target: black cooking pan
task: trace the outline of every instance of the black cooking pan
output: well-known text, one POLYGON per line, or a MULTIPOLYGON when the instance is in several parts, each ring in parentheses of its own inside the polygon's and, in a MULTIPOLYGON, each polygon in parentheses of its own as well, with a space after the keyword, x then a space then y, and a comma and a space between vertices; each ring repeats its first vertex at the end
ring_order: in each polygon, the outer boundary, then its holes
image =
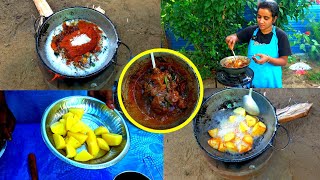
MULTIPOLYGON (((35 4, 38 9, 41 16, 46 18, 39 19, 44 23, 37 21, 37 23, 40 23, 36 31, 36 49, 39 57, 42 63, 51 71, 57 75, 67 78, 77 79, 86 78, 97 74, 107 68, 111 64, 113 59, 117 52, 118 46, 123 43, 120 41, 115 27, 111 21, 108 17, 97 10, 85 7, 72 7, 61 10, 55 13, 53 13, 50 7, 45 0, 34 0, 35 4), (95 24, 103 30, 107 37, 107 43, 101 48, 102 50, 99 55, 99 62, 97 66, 91 67, 85 72, 79 69, 72 71, 72 73, 64 70, 52 62, 56 60, 52 50, 50 46, 50 38, 52 38, 52 31, 66 21, 78 19, 89 21, 95 24)), ((129 50, 128 46, 124 44, 129 50)))
POLYGON ((250 63, 250 59, 248 57, 244 56, 231 56, 223 58, 220 62, 220 64, 223 70, 232 75, 238 75, 242 73, 246 73, 245 72, 250 63), (226 67, 226 64, 232 62, 236 60, 240 60, 247 64, 248 65, 243 66, 239 68, 236 68, 226 67))
POLYGON ((252 150, 242 154, 233 154, 226 152, 224 153, 210 147, 207 142, 211 137, 209 136, 208 131, 209 130, 219 126, 220 121, 227 118, 231 115, 233 109, 237 107, 243 106, 242 101, 243 96, 248 94, 249 90, 247 89, 233 88, 231 89, 225 89, 218 92, 212 95, 205 100, 198 114, 194 120, 193 123, 194 134, 199 145, 209 156, 217 160, 225 162, 240 162, 252 159, 262 153, 271 146, 278 127, 279 126, 278 121, 276 114, 275 109, 267 98, 259 93, 253 91, 252 96, 256 102, 260 109, 259 120, 266 124, 267 128, 266 132, 255 141, 252 147, 252 150))

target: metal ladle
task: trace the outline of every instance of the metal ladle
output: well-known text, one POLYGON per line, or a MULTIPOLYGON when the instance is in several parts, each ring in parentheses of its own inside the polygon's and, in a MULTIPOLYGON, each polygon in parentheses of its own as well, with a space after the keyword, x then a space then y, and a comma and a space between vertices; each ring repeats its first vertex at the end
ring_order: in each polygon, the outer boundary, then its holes
POLYGON ((232 48, 231 50, 234 56, 234 60, 236 60, 236 56, 232 48))
POLYGON ((153 52, 151 53, 151 57, 153 69, 156 68, 155 60, 153 52))
POLYGON ((252 88, 249 89, 249 94, 244 96, 243 99, 243 106, 247 113, 251 114, 252 115, 256 116, 260 114, 260 112, 259 108, 256 103, 252 97, 252 88))

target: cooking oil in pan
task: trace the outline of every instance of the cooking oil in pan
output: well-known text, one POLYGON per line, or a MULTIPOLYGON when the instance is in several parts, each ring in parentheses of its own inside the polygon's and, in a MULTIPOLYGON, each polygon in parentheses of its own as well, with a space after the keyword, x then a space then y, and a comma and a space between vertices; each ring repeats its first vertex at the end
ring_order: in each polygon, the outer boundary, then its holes
MULTIPOLYGON (((61 24, 51 31, 46 41, 45 48, 47 58, 50 64, 50 67, 55 71, 61 74, 68 76, 85 76, 85 75, 94 73, 105 65, 109 63, 110 62, 106 62, 107 56, 108 58, 108 54, 107 47, 108 49, 109 40, 107 36, 103 30, 99 27, 98 27, 101 32, 101 38, 99 44, 101 48, 101 50, 93 55, 91 54, 89 58, 88 57, 88 61, 90 61, 91 66, 81 67, 76 67, 73 63, 67 64, 67 59, 63 57, 61 53, 57 55, 55 54, 53 48, 52 50, 51 44, 53 37, 61 33, 63 29, 62 24, 61 24)), ((78 40, 74 40, 75 45, 76 44, 83 44, 89 40, 87 38, 83 36, 79 36, 78 40)), ((80 18, 75 20, 71 20, 65 21, 66 25, 75 25, 79 22, 80 18)), ((81 20, 84 21, 86 20, 81 20)))

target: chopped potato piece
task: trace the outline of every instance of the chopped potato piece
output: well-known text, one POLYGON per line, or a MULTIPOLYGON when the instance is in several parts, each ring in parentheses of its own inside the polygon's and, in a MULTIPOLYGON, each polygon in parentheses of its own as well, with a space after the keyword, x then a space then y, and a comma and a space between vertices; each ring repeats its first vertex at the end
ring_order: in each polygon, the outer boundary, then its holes
POLYGON ((227 150, 227 149, 224 143, 220 143, 219 146, 218 150, 221 152, 226 152, 227 150))
POLYGON ((109 131, 106 127, 102 126, 100 126, 94 130, 95 135, 99 135, 107 133, 109 133, 109 131))
POLYGON ((221 142, 222 141, 218 138, 212 138, 208 140, 208 142, 209 146, 210 146, 215 149, 218 149, 221 142))
POLYGON ((252 127, 258 122, 257 118, 249 115, 246 115, 245 118, 248 126, 251 127, 252 127))
POLYGON ((245 122, 243 121, 241 122, 240 122, 239 126, 239 130, 242 132, 246 132, 250 129, 249 128, 245 122))
POLYGON ((249 152, 247 151, 251 150, 251 146, 248 145, 244 143, 240 145, 239 149, 239 153, 249 152))
POLYGON ((233 115, 229 117, 229 121, 230 123, 234 123, 236 118, 236 116, 233 116, 233 115))
POLYGON ((71 145, 67 144, 66 147, 66 155, 67 153, 66 157, 69 158, 71 158, 75 156, 76 156, 77 152, 76 154, 76 149, 71 145))
POLYGON ((81 121, 76 122, 72 127, 71 127, 69 131, 71 132, 78 133, 76 132, 81 132, 87 127, 84 127, 88 125, 86 125, 81 121))
POLYGON ((109 145, 107 143, 104 139, 100 138, 97 138, 97 142, 99 147, 101 148, 99 149, 102 149, 106 151, 109 151, 110 149, 109 145))
POLYGON ((106 133, 108 134, 102 134, 102 138, 106 141, 109 146, 117 146, 121 144, 122 140, 122 135, 110 133, 106 133))
POLYGON ((252 145, 253 143, 253 137, 252 136, 247 134, 248 135, 244 135, 243 140, 243 141, 249 145, 252 145))
POLYGON ((77 119, 81 120, 84 114, 84 109, 80 108, 70 108, 67 110, 77 116, 77 119))
POLYGON ((87 132, 88 138, 86 140, 88 150, 90 154, 94 157, 96 157, 100 149, 97 142, 96 136, 92 130, 90 130, 87 132))
POLYGON ((66 119, 65 120, 69 117, 72 117, 73 119, 74 115, 74 114, 70 112, 67 113, 62 116, 62 119, 66 119))
POLYGON ((246 115, 246 112, 244 108, 240 107, 239 107, 234 110, 233 111, 234 113, 239 115, 244 116, 246 115))
POLYGON ((224 140, 225 142, 232 141, 234 138, 235 140, 235 133, 231 132, 232 133, 229 133, 224 136, 224 140))
POLYGON ((75 117, 68 116, 66 120, 66 129, 68 132, 71 128, 76 122, 77 121, 73 118, 75 117))
POLYGON ((53 134, 53 138, 55 145, 56 149, 61 149, 65 148, 66 144, 65 145, 65 141, 61 135, 57 134, 53 134))
POLYGON ((50 126, 51 131, 55 134, 58 134, 64 136, 66 135, 66 131, 65 126, 63 123, 59 122, 56 122, 50 126))
POLYGON ((72 136, 69 136, 65 138, 66 145, 70 145, 75 148, 79 148, 82 144, 76 139, 72 136))
POLYGON ((261 136, 266 130, 266 125, 264 123, 260 122, 259 122, 253 127, 252 132, 252 136, 257 137, 257 136, 261 136))
POLYGON ((81 144, 83 144, 87 139, 88 137, 89 136, 81 133, 74 133, 69 131, 67 134, 67 136, 71 136, 78 140, 80 143, 81 144))
POLYGON ((80 153, 76 154, 77 155, 73 158, 77 161, 79 161, 83 162, 93 159, 93 157, 90 153, 89 154, 87 150, 82 150, 80 153))
POLYGON ((63 123, 65 125, 66 124, 66 120, 64 119, 60 119, 59 122, 63 123))
POLYGON ((218 129, 216 128, 209 130, 208 132, 211 137, 216 137, 218 133, 218 129))
POLYGON ((237 153, 238 152, 237 148, 233 142, 226 142, 225 145, 227 149, 230 153, 237 153))

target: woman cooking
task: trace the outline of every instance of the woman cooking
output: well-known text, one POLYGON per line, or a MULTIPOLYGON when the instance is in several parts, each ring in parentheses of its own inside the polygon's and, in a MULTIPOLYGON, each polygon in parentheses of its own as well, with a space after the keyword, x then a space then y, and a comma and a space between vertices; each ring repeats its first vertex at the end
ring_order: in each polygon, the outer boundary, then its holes
POLYGON ((278 5, 275 1, 271 0, 267 0, 262 2, 258 4, 257 19, 258 25, 248 27, 240 31, 235 34, 230 35, 226 37, 226 42, 232 51, 236 42, 244 43, 249 42, 248 51, 248 57, 254 61, 250 62, 249 66, 254 72, 253 86, 257 88, 282 88, 282 71, 281 66, 285 66, 287 64, 288 56, 292 54, 287 36, 284 31, 277 27, 273 25, 276 21, 278 17, 279 9, 278 5))

